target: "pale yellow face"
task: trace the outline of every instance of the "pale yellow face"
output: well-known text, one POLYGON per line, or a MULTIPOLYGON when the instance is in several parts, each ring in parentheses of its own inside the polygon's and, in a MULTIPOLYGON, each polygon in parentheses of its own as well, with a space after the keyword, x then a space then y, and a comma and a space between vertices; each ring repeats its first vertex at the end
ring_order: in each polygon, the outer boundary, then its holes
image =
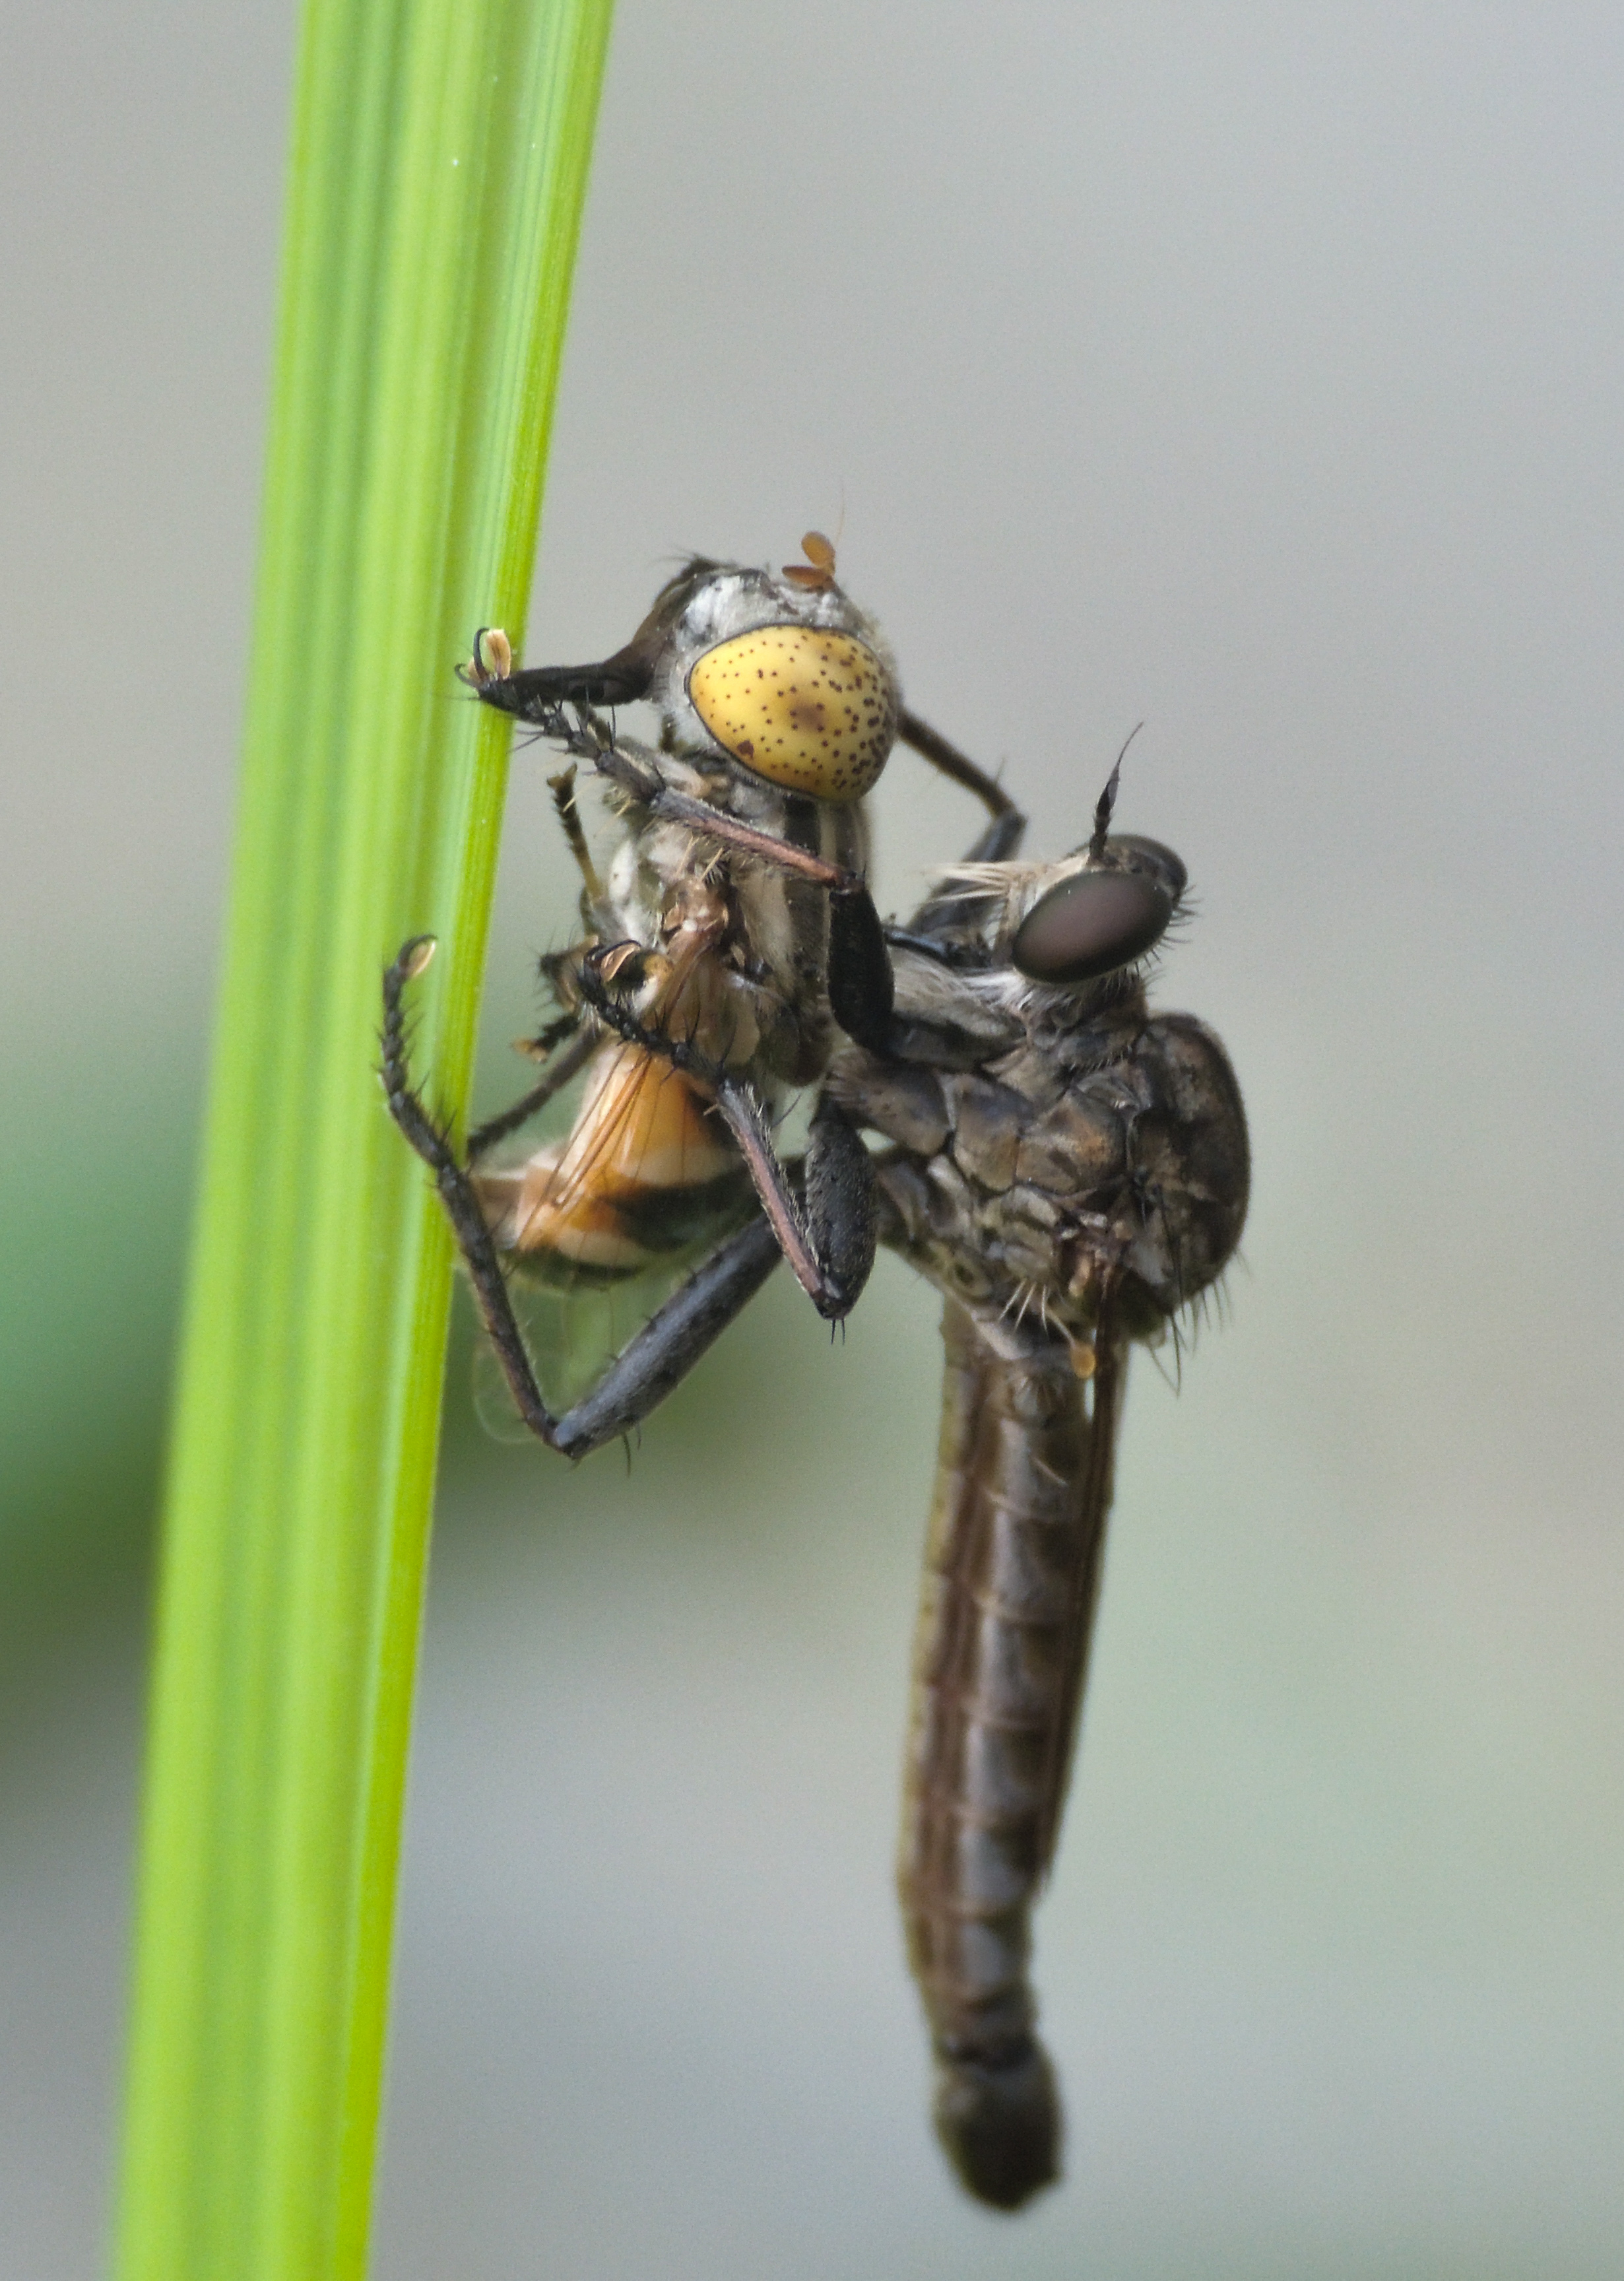
POLYGON ((687 677, 688 695, 700 720, 723 749, 756 773, 787 790, 835 803, 860 800, 876 783, 895 738, 899 709, 897 691, 880 658, 862 642, 839 631, 775 623, 724 641, 700 656, 687 677))

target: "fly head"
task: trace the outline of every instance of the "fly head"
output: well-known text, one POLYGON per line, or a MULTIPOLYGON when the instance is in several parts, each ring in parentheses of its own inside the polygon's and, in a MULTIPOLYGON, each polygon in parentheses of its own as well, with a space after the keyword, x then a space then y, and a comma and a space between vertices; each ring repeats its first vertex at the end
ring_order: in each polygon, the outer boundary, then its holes
POLYGON ((1110 834, 1125 743, 1095 808, 1092 839, 1038 894, 1022 917, 1009 949, 1010 963, 1029 980, 1064 987, 1096 981, 1137 964, 1159 944, 1178 910, 1188 879, 1183 861, 1164 844, 1138 834, 1110 834))
POLYGON ((831 542, 814 531, 802 540, 807 561, 775 571, 693 557, 668 582, 633 638, 611 657, 592 665, 513 670, 510 644, 499 629, 483 629, 461 676, 481 700, 557 735, 565 706, 607 707, 646 700, 661 715, 662 746, 686 758, 732 765, 785 791, 838 805, 860 800, 876 783, 897 737, 902 706, 894 662, 878 627, 839 588, 831 542))

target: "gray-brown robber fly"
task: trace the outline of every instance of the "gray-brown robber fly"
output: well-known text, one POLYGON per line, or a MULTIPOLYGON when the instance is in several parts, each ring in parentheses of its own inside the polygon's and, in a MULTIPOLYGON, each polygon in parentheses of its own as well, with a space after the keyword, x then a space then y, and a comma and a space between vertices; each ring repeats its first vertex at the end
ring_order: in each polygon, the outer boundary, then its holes
POLYGON ((575 769, 552 781, 583 881, 584 939, 543 963, 562 1013, 530 1048, 546 1065, 527 1094, 457 1146, 414 1088, 407 1066, 404 994, 434 947, 429 937, 408 942, 385 974, 383 1071, 391 1114, 433 1172, 508 1392, 524 1425, 547 1445, 576 1458, 626 1433, 665 1396, 785 1256, 825 1318, 843 1318, 863 1287, 875 1253, 875 1211, 870 1154, 833 1098, 819 1102, 803 1161, 785 1171, 772 1133, 792 1095, 822 1079, 839 1030, 880 1052, 892 1040, 892 960, 866 882, 868 830, 862 802, 899 738, 980 798, 991 816, 977 852, 993 859, 1017 843, 1022 821, 998 785, 901 705, 893 659, 873 621, 835 583, 833 548, 816 532, 802 542, 807 561, 777 573, 694 558, 668 584, 630 643, 599 664, 514 671, 505 635, 483 631, 463 676, 480 699, 535 729, 593 771, 619 811, 615 853, 600 878, 575 807, 575 769), (522 1336, 506 1278, 510 1271, 553 1287, 609 1284, 699 1262, 577 1401, 551 1403, 522 1336), (584 1069, 585 1087, 569 1134, 504 1164, 492 1153, 584 1069), (642 699, 657 709, 658 745, 627 738, 607 710, 642 699))
POLYGON ((537 1086, 456 1151, 409 1086, 401 999, 424 947, 408 943, 385 978, 384 1075, 392 1114, 435 1172, 514 1402, 548 1444, 578 1457, 646 1416, 786 1255, 823 1312, 841 1315, 862 1287, 876 1234, 943 1291, 947 1365, 941 1439, 917 1636, 900 1874, 905 1922, 938 2061, 938 2131, 965 2185, 993 2207, 1015 2209, 1058 2173, 1061 2109, 1027 1978, 1030 1911, 1054 1854, 1080 1704, 1130 1343, 1174 1334, 1233 1253, 1246 1211, 1249 1150, 1239 1091, 1219 1041, 1193 1017, 1148 1012, 1142 970, 1185 904, 1185 867, 1157 842, 1110 832, 1115 770, 1086 847, 1057 865, 1011 862, 1022 819, 979 772, 899 707, 888 659, 870 622, 829 593, 831 566, 808 541, 809 568, 780 586, 764 574, 696 562, 669 586, 628 649, 598 667, 513 675, 500 639, 483 638, 469 675, 480 694, 562 741, 615 789, 624 827, 605 883, 584 854, 567 785, 560 805, 584 870, 588 939, 547 969, 566 1012, 540 1041, 553 1055, 537 1086), (851 798, 771 788, 751 764, 783 722, 750 712, 733 676, 725 712, 697 664, 719 649, 715 680, 741 659, 765 683, 770 664, 739 639, 809 626, 857 646, 816 653, 841 675, 878 661, 903 737, 983 796, 994 817, 979 843, 904 928, 881 929, 861 879, 867 839, 851 798), (712 1249, 580 1402, 556 1417, 545 1405, 507 1299, 504 1260, 569 1275, 630 1273, 650 1250, 678 1250, 694 1224, 712 1249), (589 1062, 587 1092, 570 1136, 506 1171, 482 1170, 489 1151, 589 1062), (779 1164, 769 1125, 785 1095, 825 1071, 805 1164, 779 1164), (595 708, 652 694, 664 718, 657 750, 618 741, 595 708), (831 1015, 852 1042, 829 1063, 831 1015), (890 1144, 870 1158, 861 1129, 890 1144))
POLYGON ((906 929, 892 931, 895 993, 890 1037, 883 1051, 854 1047, 832 1063, 824 1095, 891 1145, 877 1159, 880 1238, 942 1292, 947 1377, 916 1641, 898 1878, 908 1942, 937 2058, 937 2130, 964 2184, 986 2203, 1014 2209, 1059 2173, 1060 2106, 1027 1976, 1030 1909, 1054 1857, 1082 1697, 1130 1343, 1174 1334, 1233 1255, 1247 1210, 1249 1148, 1240 1091, 1221 1043, 1194 1017, 1148 1011, 1142 969, 1184 906, 1186 868, 1165 846, 1109 831, 1121 762, 1098 806, 1088 846, 1061 863, 972 862, 955 869, 906 929))

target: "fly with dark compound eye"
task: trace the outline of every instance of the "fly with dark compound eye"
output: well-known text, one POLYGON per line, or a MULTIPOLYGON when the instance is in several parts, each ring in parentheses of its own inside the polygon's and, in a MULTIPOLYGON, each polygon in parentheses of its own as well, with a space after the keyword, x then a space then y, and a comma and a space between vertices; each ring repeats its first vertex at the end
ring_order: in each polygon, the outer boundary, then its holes
POLYGON ((1248 1200, 1249 1148, 1240 1092, 1222 1044, 1194 1017, 1149 1012, 1141 968, 1182 908, 1187 872, 1170 848, 1109 830, 1118 779, 1113 770, 1086 848, 1060 863, 971 862, 957 868, 904 930, 893 930, 895 994, 891 1038, 884 1051, 848 1048, 833 1061, 824 1094, 889 1145, 877 1159, 879 1237, 942 1292, 946 1365, 941 1433, 916 1642, 898 1879, 908 1943, 935 2052, 937 2131, 963 2182, 983 2202, 1013 2210, 1059 2175, 1062 2110, 1028 1976, 1031 1909, 1054 1858, 1082 1697, 1131 1342, 1156 1342, 1211 1288, 1238 1245, 1248 1200))
POLYGON ((583 940, 543 964, 562 1010, 530 1048, 546 1063, 539 1080, 511 1108, 474 1132, 461 1152, 421 1099, 407 1069, 404 994, 434 948, 428 937, 406 943, 383 978, 383 1071, 391 1114, 435 1176, 493 1350, 521 1419, 547 1446, 575 1458, 623 1434, 663 1399, 785 1256, 825 1318, 841 1319, 863 1288, 875 1250, 873 1178, 868 1151, 833 1099, 819 1103, 803 1164, 785 1168, 772 1133, 792 1095, 822 1079, 839 1032, 882 1052, 892 1041, 892 960, 866 882, 870 839, 862 802, 899 738, 981 799, 991 818, 973 853, 990 861, 1017 843, 1022 821, 996 784, 904 707, 885 638, 837 584, 830 543, 809 533, 805 561, 778 574, 696 558, 668 583, 630 643, 597 665, 514 671, 506 636, 485 629, 463 677, 479 697, 563 747, 576 765, 553 785, 583 879, 583 940), (548 1284, 616 1280, 700 1261, 578 1402, 550 1406, 518 1324, 507 1280, 510 1269, 548 1284), (494 1152, 583 1069, 584 1092, 569 1136, 504 1164, 494 1152), (606 788, 618 815, 615 852, 600 878, 575 807, 575 774, 584 766, 606 788), (661 723, 654 746, 625 738, 604 709, 649 701, 661 723))

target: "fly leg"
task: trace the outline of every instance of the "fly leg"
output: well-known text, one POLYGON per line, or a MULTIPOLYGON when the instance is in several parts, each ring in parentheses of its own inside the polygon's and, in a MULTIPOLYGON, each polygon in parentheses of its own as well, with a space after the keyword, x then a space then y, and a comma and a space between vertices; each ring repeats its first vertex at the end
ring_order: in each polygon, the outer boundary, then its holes
POLYGON ((800 1202, 778 1157, 761 1104, 748 1089, 724 1077, 717 1090, 717 1105, 740 1148, 773 1233, 793 1271, 821 1315, 830 1321, 842 1320, 859 1298, 871 1272, 876 1250, 878 1223, 872 1159, 843 1110, 827 1094, 821 1095, 811 1122, 800 1202))
POLYGON ((986 807, 991 821, 967 861, 998 861, 1013 853, 1025 830, 1025 818, 996 781, 923 719, 904 707, 897 725, 899 740, 909 746, 940 772, 973 793, 986 807))
POLYGON ((831 1321, 843 1318, 860 1296, 872 1266, 878 1238, 872 1162, 855 1126, 832 1098, 822 1096, 813 1117, 799 1195, 777 1152, 767 1117, 754 1093, 692 1041, 649 1025, 610 985, 611 961, 626 947, 610 945, 586 954, 578 978, 583 996, 606 1025, 629 1043, 690 1077, 710 1094, 740 1149, 775 1241, 820 1313, 831 1321))
MULTIPOLYGON (((476 635, 472 661, 458 670, 483 700, 551 736, 562 736, 576 752, 584 749, 578 735, 568 727, 566 707, 586 715, 592 707, 631 702, 646 696, 653 682, 653 653, 637 638, 609 660, 583 667, 513 669, 511 649, 505 633, 483 628, 476 635)), ((993 823, 986 836, 994 842, 978 860, 995 861, 1010 853, 1025 821, 998 782, 917 715, 904 707, 898 721, 897 737, 940 773, 972 793, 984 804, 993 823), (994 835, 1001 832, 1009 842, 1004 846, 994 835)))
POLYGON ((389 1111, 404 1137, 430 1171, 472 1284, 477 1306, 516 1407, 526 1427, 550 1447, 559 1448, 558 1424, 543 1398, 511 1304, 499 1256, 466 1164, 460 1160, 448 1130, 430 1114, 413 1086, 409 1071, 404 1008, 405 986, 422 971, 433 954, 434 938, 419 936, 407 942, 384 973, 381 1070, 389 1111))
POLYGON ((715 1248, 644 1325, 588 1392, 558 1422, 551 1446, 577 1459, 629 1433, 653 1411, 694 1366, 769 1278, 783 1256, 772 1227, 758 1217, 715 1248))
MULTIPOLYGON (((555 1418, 543 1397, 511 1301, 501 1261, 468 1170, 443 1125, 431 1115, 411 1083, 405 1032, 404 992, 432 955, 432 937, 408 941, 384 974, 382 1074, 390 1113, 409 1144, 429 1167, 448 1217, 488 1335, 522 1422, 545 1446, 576 1459, 639 1424, 689 1372, 765 1280, 782 1256, 775 1231, 766 1220, 757 1219, 718 1246, 651 1318, 579 1403, 555 1418)), ((505 1120, 499 1117, 479 1130, 473 1139, 488 1147, 505 1120)), ((564 1082, 555 1065, 535 1091, 564 1082)))

